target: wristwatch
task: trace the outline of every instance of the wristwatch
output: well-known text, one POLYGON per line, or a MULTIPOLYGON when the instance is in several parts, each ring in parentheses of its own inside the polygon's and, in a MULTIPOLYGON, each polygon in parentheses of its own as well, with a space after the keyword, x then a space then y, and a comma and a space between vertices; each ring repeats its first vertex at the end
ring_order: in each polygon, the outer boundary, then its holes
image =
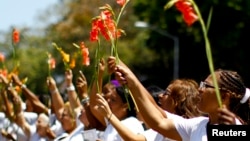
POLYGON ((89 97, 87 97, 81 100, 81 104, 84 105, 89 102, 89 97))

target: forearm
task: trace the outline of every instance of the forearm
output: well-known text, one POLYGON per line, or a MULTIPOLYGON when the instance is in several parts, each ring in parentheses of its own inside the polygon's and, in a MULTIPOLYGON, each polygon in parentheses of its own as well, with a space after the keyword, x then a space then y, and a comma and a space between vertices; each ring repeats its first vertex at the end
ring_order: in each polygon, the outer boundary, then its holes
POLYGON ((28 87, 24 84, 20 84, 19 86, 21 87, 22 91, 26 98, 30 100, 31 102, 34 101, 39 101, 38 97, 30 90, 28 89, 30 88, 26 88, 28 87))
POLYGON ((52 104, 56 115, 57 117, 58 118, 59 118, 61 113, 59 113, 63 111, 62 110, 64 106, 64 102, 57 88, 53 89, 55 90, 50 90, 52 100, 52 104))
POLYGON ((75 87, 72 85, 67 88, 67 92, 70 104, 73 109, 77 108, 81 106, 80 100, 75 90, 75 89, 71 89, 73 88, 75 87), (70 89, 68 88, 72 88, 70 89))
POLYGON ((92 113, 90 108, 90 104, 89 103, 85 103, 87 104, 84 104, 84 107, 87 118, 89 123, 89 127, 87 128, 93 129, 91 128, 96 128, 98 130, 104 131, 103 130, 107 127, 103 125, 92 113))
POLYGON ((33 107, 34 111, 35 112, 39 114, 40 113, 44 113, 48 114, 48 109, 39 99, 31 90, 26 87, 27 86, 23 84, 20 86, 22 89, 22 91, 27 99, 30 101, 33 107))
POLYGON ((96 94, 98 93, 97 89, 98 85, 97 87, 97 81, 94 81, 93 86, 90 93, 91 93, 90 96, 90 108, 92 115, 94 115, 97 120, 98 118, 98 120, 102 125, 106 126, 106 124, 103 116, 100 114, 99 113, 96 108, 97 105, 95 99, 96 101, 96 94))
POLYGON ((152 102, 149 97, 150 94, 149 93, 139 81, 137 78, 135 81, 134 79, 134 85, 132 85, 129 87, 132 94, 135 100, 137 105, 142 116, 146 123, 151 127, 158 125, 159 125, 164 117, 162 113, 158 109, 152 102), (155 114, 152 114, 152 110, 153 112, 155 114))
POLYGON ((111 115, 110 119, 109 117, 109 122, 111 123, 118 133, 122 138, 125 141, 132 141, 130 140, 137 141, 145 141, 145 137, 144 136, 140 134, 136 134, 129 129, 124 125, 121 122, 115 115, 111 115))
POLYGON ((16 117, 15 123, 22 129, 26 136, 30 137, 31 133, 30 128, 30 126, 26 121, 24 117, 24 113, 22 112, 20 113, 18 113, 16 117))
POLYGON ((6 107, 4 111, 6 115, 8 118, 12 118, 12 117, 14 113, 12 112, 14 112, 11 107, 11 102, 8 100, 6 91, 5 91, 1 93, 2 97, 5 107, 6 107))

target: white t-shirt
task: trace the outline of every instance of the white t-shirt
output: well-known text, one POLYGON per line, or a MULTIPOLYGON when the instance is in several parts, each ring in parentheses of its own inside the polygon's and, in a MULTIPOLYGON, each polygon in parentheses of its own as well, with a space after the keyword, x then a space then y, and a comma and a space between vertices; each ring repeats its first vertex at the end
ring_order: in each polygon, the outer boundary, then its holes
POLYGON ((55 133, 56 137, 60 136, 61 135, 65 132, 63 129, 61 124, 56 117, 55 113, 52 113, 50 108, 48 111, 49 118, 49 122, 51 131, 53 131, 55 133))
POLYGON ((79 141, 77 140, 81 141, 79 140, 83 141, 84 140, 83 136, 84 137, 83 135, 84 131, 84 126, 83 124, 79 124, 75 130, 74 131, 73 130, 71 134, 65 133, 64 133, 56 138, 54 141, 79 141))
MULTIPOLYGON (((125 125, 128 129, 137 134, 137 133, 141 133, 145 130, 144 129, 141 123, 137 118, 133 117, 129 117, 125 119, 120 122, 125 125)), ((120 136, 116 130, 112 125, 113 124, 108 124, 108 125, 105 130, 103 135, 103 139, 101 140, 106 141, 123 141, 123 140, 120 136)))
MULTIPOLYGON (((1 112, 0 113, 0 129, 5 129, 10 125, 10 121, 6 118, 5 119, 5 114, 1 112)), ((0 134, 0 141, 7 141, 7 139, 6 138, 1 135, 3 134, 0 134)))
MULTIPOLYGON (((206 127, 208 122, 209 122, 209 118, 207 117, 194 117, 196 118, 187 119, 181 118, 177 121, 178 120, 174 120, 174 124, 181 137, 183 141, 207 141, 207 131, 206 127)), ((236 124, 239 125, 241 125, 242 124, 238 121, 240 120, 236 120, 236 124)))
POLYGON ((156 131, 154 131, 153 129, 149 129, 145 131, 141 134, 145 137, 146 141, 176 141, 169 138, 163 136, 156 131))
POLYGON ((61 135, 65 132, 63 129, 61 124, 60 121, 56 120, 55 119, 55 123, 50 127, 51 131, 53 131, 55 133, 56 137, 60 136, 61 135))
POLYGON ((84 124, 79 120, 80 112, 79 110, 79 114, 77 111, 76 116, 76 124, 77 126, 71 134, 66 133, 62 128, 61 123, 59 124, 60 123, 53 125, 57 127, 53 127, 52 130, 52 131, 57 132, 59 133, 56 133, 57 135, 56 139, 53 141, 68 141, 72 140, 72 141, 80 139, 81 140, 83 140, 83 137, 81 132, 84 130, 84 124))
POLYGON ((5 120, 5 113, 1 112, 0 113, 0 120, 1 122, 4 118, 5 120))
POLYGON ((19 141, 45 141, 45 139, 40 137, 36 132, 36 126, 35 124, 31 125, 30 126, 30 138, 23 132, 22 128, 15 124, 12 124, 12 126, 11 130, 7 131, 10 133, 14 133, 15 135, 15 139, 19 141))
POLYGON ((89 130, 84 130, 84 135, 83 133, 84 139, 84 141, 96 141, 98 139, 97 135, 98 133, 96 129, 91 129, 89 130))
MULTIPOLYGON (((156 131, 152 129, 149 129, 147 130, 141 134, 144 135, 144 136, 146 140, 147 141, 173 141, 175 140, 165 137, 156 131)), ((169 119, 178 120, 179 118, 183 118, 177 115, 173 114, 172 114, 166 111, 165 112, 166 114, 169 119)))
POLYGON ((46 139, 39 136, 36 131, 37 130, 36 125, 31 125, 33 126, 30 126, 31 135, 29 139, 29 141, 46 141, 46 139))
POLYGON ((24 112, 24 116, 27 122, 31 125, 35 124, 37 120, 38 116, 38 114, 33 112, 24 112))

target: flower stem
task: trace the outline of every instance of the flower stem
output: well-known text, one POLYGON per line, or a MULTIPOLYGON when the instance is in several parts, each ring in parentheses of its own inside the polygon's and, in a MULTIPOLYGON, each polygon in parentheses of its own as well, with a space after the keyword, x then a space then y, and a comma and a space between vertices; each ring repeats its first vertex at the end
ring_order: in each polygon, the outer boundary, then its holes
POLYGON ((215 90, 216 94, 218 103, 221 108, 222 106, 222 105, 219 89, 218 85, 214 71, 213 61, 212 57, 211 48, 209 40, 207 33, 207 29, 204 23, 204 21, 200 12, 199 9, 194 1, 190 1, 193 3, 194 9, 197 14, 199 18, 199 19, 202 29, 205 41, 206 49, 206 53, 208 61, 210 72, 212 76, 213 84, 214 82, 215 90))
POLYGON ((16 49, 15 45, 16 47, 15 43, 12 42, 13 50, 13 56, 14 66, 13 64, 14 68, 17 66, 16 53, 16 49))
POLYGON ((117 17, 116 21, 116 25, 118 28, 118 24, 121 16, 125 8, 129 1, 130 0, 126 0, 126 3, 122 6, 121 11, 120 11, 118 16, 117 17))

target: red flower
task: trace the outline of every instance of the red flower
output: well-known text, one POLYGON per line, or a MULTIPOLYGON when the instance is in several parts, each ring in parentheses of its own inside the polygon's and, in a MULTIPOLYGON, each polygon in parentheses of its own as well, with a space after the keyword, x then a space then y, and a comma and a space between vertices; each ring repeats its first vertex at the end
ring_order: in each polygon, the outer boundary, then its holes
POLYGON ((17 29, 13 29, 12 36, 13 43, 15 43, 15 44, 19 42, 20 38, 19 37, 19 31, 17 29))
POLYGON ((6 77, 8 76, 8 70, 6 69, 0 69, 0 74, 1 74, 6 77))
POLYGON ((4 62, 5 61, 5 57, 4 54, 0 52, 0 62, 4 62))
POLYGON ((117 31, 115 22, 112 18, 112 14, 109 10, 105 10, 100 13, 100 16, 99 16, 92 21, 92 28, 90 34, 90 41, 97 41, 99 33, 101 33, 104 38, 109 41, 111 37, 112 38, 116 38, 120 37, 121 34, 120 31, 117 31))
POLYGON ((118 5, 123 6, 126 2, 126 0, 117 0, 117 4, 120 4, 118 5))
POLYGON ((90 41, 94 41, 92 42, 98 41, 99 27, 101 23, 101 20, 99 18, 95 18, 97 19, 92 20, 92 28, 90 34, 90 41))
POLYGON ((186 22, 188 26, 191 26, 194 22, 198 20, 198 17, 194 11, 193 7, 192 7, 191 3, 185 0, 180 0, 176 2, 175 5, 178 10, 183 14, 184 21, 186 22))
POLYGON ((82 60, 83 58, 82 63, 83 65, 88 66, 90 65, 89 51, 87 47, 86 49, 84 42, 81 42, 80 46, 82 53, 82 60))

